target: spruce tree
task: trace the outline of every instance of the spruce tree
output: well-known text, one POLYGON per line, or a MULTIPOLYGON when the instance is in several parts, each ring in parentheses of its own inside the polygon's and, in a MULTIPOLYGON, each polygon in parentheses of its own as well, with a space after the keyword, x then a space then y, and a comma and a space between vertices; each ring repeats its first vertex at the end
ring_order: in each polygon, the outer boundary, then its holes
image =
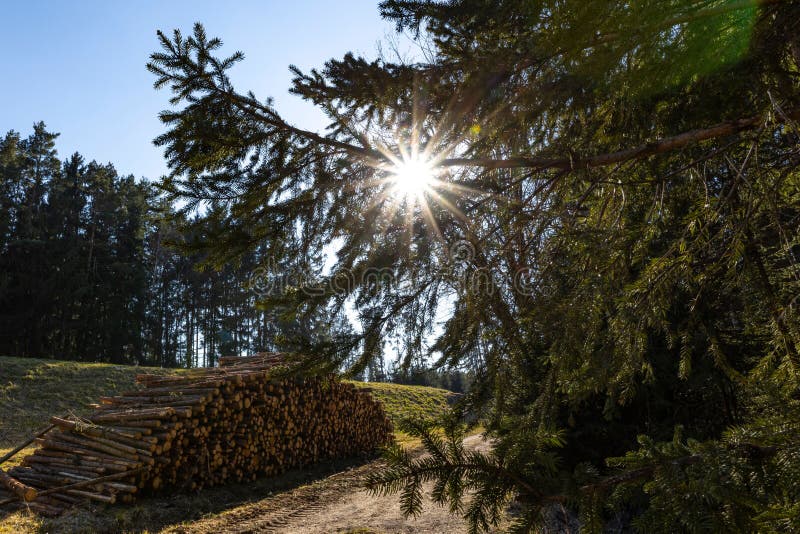
POLYGON ((40 352, 47 344, 47 332, 52 303, 48 295, 51 288, 52 259, 48 252, 46 209, 47 189, 50 183, 60 172, 61 164, 56 155, 55 140, 59 135, 48 131, 43 122, 34 124, 33 133, 25 139, 21 139, 12 131, 5 138, 3 149, 3 178, 9 210, 5 218, 8 225, 5 249, 0 257, 0 270, 3 274, 2 291, 0 295, 0 307, 2 311, 0 336, 11 348, 11 353, 40 352))
POLYGON ((268 257, 310 260, 315 277, 261 302, 300 313, 341 313, 350 302, 357 308, 362 328, 303 346, 306 367, 360 372, 381 356, 386 340, 399 337, 407 364, 430 348, 443 366, 470 363, 476 379, 461 409, 482 414, 496 445, 492 454, 473 453, 461 447, 462 424, 449 420, 443 437, 430 423, 411 421, 404 429, 422 439, 432 456, 417 460, 398 448, 390 451, 390 467, 371 481, 375 488, 401 493, 405 512, 419 512, 421 482, 435 480, 434 498, 466 516, 475 531, 495 523, 511 498, 523 505, 516 522, 523 531, 543 522, 555 505, 579 508, 585 528, 595 532, 615 509, 628 511, 641 531, 779 531, 797 527, 799 327, 797 310, 800 197, 797 149, 799 132, 800 4, 777 0, 738 2, 673 0, 669 2, 386 0, 381 13, 423 43, 426 60, 407 63, 347 56, 306 74, 295 69, 294 92, 318 105, 332 120, 322 135, 287 123, 269 101, 235 90, 226 72, 244 56, 216 57, 221 42, 197 25, 189 36, 159 34, 162 48, 148 63, 158 86, 172 89, 175 108, 161 114, 168 131, 158 138, 173 172, 162 185, 170 200, 180 201, 188 228, 214 228, 183 248, 205 254, 208 265, 219 268, 257 250, 268 257), (436 175, 421 192, 399 195, 402 162, 412 157, 436 175), (424 342, 444 307, 448 320, 431 347, 424 342), (336 262, 329 274, 318 270, 333 243, 336 262))

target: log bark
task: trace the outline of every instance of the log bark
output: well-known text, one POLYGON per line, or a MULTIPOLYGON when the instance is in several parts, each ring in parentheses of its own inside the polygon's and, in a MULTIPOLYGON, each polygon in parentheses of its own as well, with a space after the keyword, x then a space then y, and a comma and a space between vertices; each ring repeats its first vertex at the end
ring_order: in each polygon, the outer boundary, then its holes
POLYGON ((352 386, 330 378, 272 379, 268 369, 285 363, 283 355, 270 354, 238 360, 226 358, 221 367, 170 378, 140 375, 141 390, 101 399, 102 403, 85 421, 54 416, 51 421, 57 427, 45 436, 34 439, 39 448, 23 460, 23 465, 10 473, 40 489, 40 493, 66 500, 85 499, 102 502, 131 501, 140 489, 184 488, 194 490, 225 483, 253 480, 259 476, 273 476, 291 468, 304 466, 321 459, 347 456, 375 449, 391 440, 391 425, 379 403, 352 386))
POLYGON ((35 434, 25 441, 1 457, 0 458, 0 466, 14 456, 23 449, 48 432, 54 428, 54 425, 49 425, 35 434))
POLYGON ((28 502, 32 501, 36 498, 38 494, 37 490, 17 480, 9 475, 4 471, 0 469, 0 483, 23 501, 28 502))

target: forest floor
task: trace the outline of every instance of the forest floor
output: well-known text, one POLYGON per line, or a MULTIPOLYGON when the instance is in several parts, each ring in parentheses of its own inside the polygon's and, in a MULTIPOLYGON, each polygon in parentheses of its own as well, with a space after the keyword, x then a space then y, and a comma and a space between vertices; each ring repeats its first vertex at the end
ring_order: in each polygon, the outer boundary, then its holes
MULTIPOLYGON (((397 496, 373 496, 362 488, 364 476, 383 465, 381 460, 372 457, 323 462, 311 467, 246 484, 233 484, 192 493, 174 493, 141 498, 135 505, 98 506, 75 509, 56 519, 45 519, 23 510, 0 516, 0 533, 58 532, 193 532, 206 533, 229 532, 349 532, 353 533, 426 532, 448 533, 465 531, 464 521, 431 502, 426 503, 424 514, 418 520, 402 518, 397 496)), ((102 395, 110 395, 133 387, 135 374, 145 372, 171 373, 176 371, 111 365, 0 357, 0 455, 46 424, 50 415, 74 413, 80 415, 90 412, 88 405, 102 395)), ((454 394, 440 389, 377 383, 356 383, 361 387, 369 387, 374 396, 382 401, 390 417, 395 421, 409 415, 431 416, 443 411, 454 394)), ((395 436, 402 445, 418 450, 420 444, 399 433, 395 436)), ((2 467, 11 467, 34 449, 26 449, 2 467)), ((468 446, 487 447, 486 443, 478 436, 470 436, 468 446)))

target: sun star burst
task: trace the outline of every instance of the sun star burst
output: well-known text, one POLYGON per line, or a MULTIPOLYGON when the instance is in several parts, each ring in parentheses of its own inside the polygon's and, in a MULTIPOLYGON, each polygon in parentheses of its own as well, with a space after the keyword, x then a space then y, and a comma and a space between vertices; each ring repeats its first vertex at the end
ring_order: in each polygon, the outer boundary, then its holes
POLYGON ((430 190, 436 180, 435 176, 436 172, 434 166, 429 162, 419 158, 411 158, 397 163, 391 170, 391 179, 394 195, 406 198, 411 197, 420 197, 430 190))

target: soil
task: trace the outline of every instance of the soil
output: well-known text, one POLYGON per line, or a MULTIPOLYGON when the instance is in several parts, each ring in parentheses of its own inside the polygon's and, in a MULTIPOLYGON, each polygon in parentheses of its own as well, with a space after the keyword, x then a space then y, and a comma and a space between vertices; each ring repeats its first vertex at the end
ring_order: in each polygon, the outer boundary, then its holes
MULTIPOLYGON (((327 477, 308 485, 273 495, 214 516, 170 529, 173 533, 230 533, 275 532, 294 534, 307 533, 459 533, 467 531, 466 524, 461 517, 452 515, 444 508, 426 499, 423 513, 417 518, 404 518, 400 510, 398 495, 376 496, 363 489, 364 478, 371 472, 384 466, 381 461, 377 460, 327 477)), ((464 442, 468 447, 484 450, 491 446, 479 436, 470 436, 464 442)))

